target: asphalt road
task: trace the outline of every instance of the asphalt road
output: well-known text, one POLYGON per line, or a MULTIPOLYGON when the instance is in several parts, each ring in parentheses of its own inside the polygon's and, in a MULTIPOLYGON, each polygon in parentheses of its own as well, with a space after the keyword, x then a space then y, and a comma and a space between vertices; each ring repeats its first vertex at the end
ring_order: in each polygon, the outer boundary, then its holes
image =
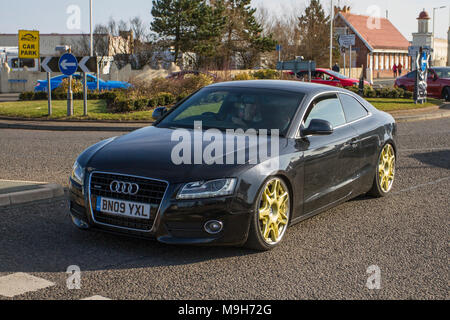
MULTIPOLYGON (((51 282, 36 291, 15 295, 12 299, 80 299, 97 295, 112 299, 449 299, 450 140, 450 119, 399 124, 399 156, 395 186, 392 194, 385 199, 358 198, 301 223, 289 229, 284 242, 275 251, 258 253, 238 248, 202 248, 167 246, 154 242, 127 238, 108 234, 78 231, 70 225, 66 202, 60 201, 0 210, 0 299, 11 299, 1 295, 1 278, 19 272, 51 282), (67 269, 72 264, 81 268, 81 290, 69 290, 66 285, 67 269), (366 288, 368 266, 377 265, 381 273, 381 288, 373 290, 366 288)), ((66 184, 68 174, 77 154, 87 146, 114 133, 77 133, 0 130, 0 179, 42 180, 66 184)))

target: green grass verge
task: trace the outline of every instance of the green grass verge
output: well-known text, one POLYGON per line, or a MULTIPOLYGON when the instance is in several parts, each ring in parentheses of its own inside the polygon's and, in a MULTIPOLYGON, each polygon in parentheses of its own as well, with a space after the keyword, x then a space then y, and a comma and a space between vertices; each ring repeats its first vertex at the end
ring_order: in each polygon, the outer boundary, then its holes
POLYGON ((441 100, 429 98, 425 104, 415 104, 413 100, 409 99, 402 99, 380 98, 367 98, 366 100, 376 107, 378 109, 383 111, 387 111, 406 110, 422 108, 429 107, 442 104, 441 100))
MULTIPOLYGON (((92 100, 88 101, 88 117, 83 116, 83 101, 79 100, 74 100, 74 117, 67 117, 67 101, 52 101, 53 111, 52 117, 48 117, 48 112, 47 101, 24 101, 6 102, 0 103, 0 116, 22 118, 36 119, 73 120, 101 120, 124 121, 152 121, 152 110, 141 111, 128 113, 119 114, 109 113, 104 100, 92 100)), ((405 110, 421 108, 437 105, 441 105, 443 101, 436 99, 428 99, 426 104, 416 104, 410 99, 369 98, 368 98, 367 100, 377 108, 383 111, 405 110)), ((200 114, 204 112, 217 112, 218 104, 207 104, 197 108, 184 116, 190 116, 200 114)))
POLYGON ((152 120, 152 110, 151 110, 120 114, 108 113, 105 100, 92 100, 88 101, 88 117, 83 116, 83 100, 74 100, 74 117, 67 117, 67 101, 52 101, 52 116, 48 118, 48 105, 47 101, 21 101, 0 103, 0 116, 11 117, 37 119, 50 119, 65 120, 69 119, 74 120, 107 120, 122 121, 145 120, 152 120))

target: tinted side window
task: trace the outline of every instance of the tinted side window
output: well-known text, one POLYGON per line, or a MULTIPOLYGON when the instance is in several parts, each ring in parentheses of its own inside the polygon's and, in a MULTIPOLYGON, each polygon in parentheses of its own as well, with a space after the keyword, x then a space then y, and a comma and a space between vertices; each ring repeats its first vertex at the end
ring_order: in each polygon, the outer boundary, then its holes
POLYGON ((304 126, 305 128, 309 127, 311 120, 316 119, 325 120, 331 123, 333 127, 337 127, 342 125, 346 123, 346 121, 342 107, 340 101, 336 95, 321 97, 316 99, 312 104, 312 109, 311 107, 308 115, 307 115, 304 126))
POLYGON ((407 78, 414 79, 415 79, 416 75, 416 71, 412 71, 414 72, 410 72, 407 76, 407 78))
POLYGON ((368 115, 368 111, 354 98, 348 95, 344 94, 340 94, 340 96, 345 115, 348 123, 359 119, 364 117, 368 115))

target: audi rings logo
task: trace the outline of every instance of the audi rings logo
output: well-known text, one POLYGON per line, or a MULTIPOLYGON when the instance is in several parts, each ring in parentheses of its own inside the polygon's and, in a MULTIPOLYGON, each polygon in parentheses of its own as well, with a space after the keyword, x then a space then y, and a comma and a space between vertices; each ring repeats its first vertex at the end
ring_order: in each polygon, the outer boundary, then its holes
POLYGON ((117 181, 113 181, 110 185, 110 188, 111 192, 124 194, 127 195, 136 195, 139 191, 139 187, 140 186, 135 183, 128 183, 115 180, 117 181))

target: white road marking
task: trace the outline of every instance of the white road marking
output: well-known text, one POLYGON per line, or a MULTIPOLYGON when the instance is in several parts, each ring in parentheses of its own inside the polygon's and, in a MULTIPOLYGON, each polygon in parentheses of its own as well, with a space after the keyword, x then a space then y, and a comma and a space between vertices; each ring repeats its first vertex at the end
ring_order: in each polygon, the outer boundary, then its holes
POLYGON ((447 177, 446 177, 436 180, 432 182, 427 183, 418 185, 408 188, 398 191, 392 193, 394 194, 398 194, 404 192, 412 191, 420 188, 423 187, 437 184, 443 181, 449 180, 450 178, 450 176, 449 176, 447 177))
POLYGON ((24 273, 14 273, 6 276, 0 277, 0 295, 11 298, 16 297, 14 296, 25 294, 25 293, 37 291, 55 285, 55 284, 51 282, 41 278, 35 277, 31 275, 24 273))
POLYGON ((94 295, 94 296, 82 299, 80 300, 99 300, 97 301, 102 300, 111 300, 111 299, 98 295, 94 295))
POLYGON ((436 150, 439 151, 446 150, 450 150, 450 147, 439 147, 437 148, 428 148, 410 149, 400 149, 399 152, 408 152, 425 151, 432 151, 436 150))

